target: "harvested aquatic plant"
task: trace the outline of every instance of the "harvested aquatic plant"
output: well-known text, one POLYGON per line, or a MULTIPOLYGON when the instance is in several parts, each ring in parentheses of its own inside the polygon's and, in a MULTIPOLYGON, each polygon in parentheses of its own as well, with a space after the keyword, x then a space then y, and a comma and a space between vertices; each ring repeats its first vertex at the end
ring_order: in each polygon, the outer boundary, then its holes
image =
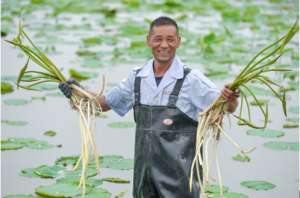
MULTIPOLYGON (((274 96, 280 100, 284 114, 286 115, 286 106, 285 89, 280 85, 272 81, 267 75, 272 72, 284 72, 289 70, 282 68, 275 68, 273 65, 282 55, 287 44, 299 30, 298 21, 289 29, 288 33, 273 43, 269 45, 256 54, 237 76, 229 86, 229 88, 233 91, 240 89, 241 97, 240 111, 238 115, 232 115, 243 125, 247 125, 252 128, 265 128, 268 122, 268 104, 260 103, 257 97, 253 91, 248 85, 249 82, 256 81, 263 85, 274 94, 274 96), (264 123, 261 127, 252 121, 250 104, 247 97, 250 94, 264 118, 264 123), (247 118, 241 117, 246 105, 247 118)), ((219 186, 220 186, 220 196, 223 197, 223 187, 219 162, 218 157, 218 143, 221 136, 222 135, 234 145, 238 148, 242 156, 246 156, 246 154, 254 150, 254 148, 244 149, 227 134, 222 127, 223 119, 226 114, 226 100, 221 96, 215 100, 212 105, 203 112, 199 113, 196 140, 195 156, 191 166, 190 175, 190 191, 192 188, 194 174, 199 182, 200 189, 203 197, 207 197, 205 192, 211 181, 210 174, 211 159, 209 157, 208 145, 213 145, 216 163, 219 186), (204 151, 202 154, 201 150, 202 146, 204 151), (203 175, 200 175, 201 170, 202 168, 203 175)))
MULTIPOLYGON (((33 42, 24 30, 22 25, 20 24, 17 36, 12 40, 7 42, 20 49, 24 52, 27 57, 26 65, 20 71, 17 81, 17 87, 29 90, 36 90, 35 86, 47 83, 55 83, 66 82, 66 79, 59 69, 33 42), (40 68, 35 70, 28 70, 29 61, 33 61, 40 68)), ((95 120, 96 116, 101 114, 102 110, 100 106, 97 102, 96 98, 102 94, 104 90, 104 77, 103 79, 103 84, 102 88, 98 94, 94 96, 84 90, 80 87, 73 84, 71 86, 74 90, 70 99, 72 106, 79 112, 79 116, 82 148, 81 155, 73 169, 76 170, 80 164, 82 168, 81 176, 79 186, 82 187, 82 195, 85 195, 86 179, 86 173, 90 157, 90 150, 93 153, 97 168, 99 171, 99 161, 94 136, 95 120)))

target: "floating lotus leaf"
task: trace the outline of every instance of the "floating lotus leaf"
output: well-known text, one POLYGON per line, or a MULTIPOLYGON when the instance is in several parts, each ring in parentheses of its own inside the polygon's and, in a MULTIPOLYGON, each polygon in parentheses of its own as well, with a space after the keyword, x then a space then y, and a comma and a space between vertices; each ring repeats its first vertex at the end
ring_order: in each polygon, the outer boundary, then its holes
POLYGON ((115 198, 120 198, 125 196, 125 194, 129 191, 127 190, 123 191, 121 191, 116 193, 115 198))
POLYGON ((291 117, 289 118, 285 119, 289 122, 299 123, 299 117, 291 117))
POLYGON ((24 145, 19 143, 7 141, 8 140, 1 140, 1 150, 16 150, 20 149, 24 147, 24 145))
POLYGON ((270 190, 276 187, 275 185, 269 182, 265 181, 262 181, 254 180, 252 181, 245 181, 241 182, 241 185, 248 188, 259 191, 260 190, 270 190))
POLYGON ((219 193, 215 194, 216 193, 212 194, 210 194, 209 193, 208 198, 249 198, 247 195, 239 193, 233 192, 227 192, 225 193, 224 193, 222 197, 221 197, 219 193))
POLYGON ((137 40, 135 41, 131 41, 130 46, 130 48, 137 48, 144 47, 142 48, 147 47, 146 45, 146 41, 142 40, 137 40))
POLYGON ((36 140, 35 141, 29 144, 26 144, 26 147, 31 149, 40 150, 47 149, 55 147, 55 145, 50 144, 46 141, 36 140))
POLYGON ((19 194, 15 195, 7 195, 2 198, 38 198, 38 197, 31 195, 26 195, 19 194))
MULTIPOLYGON (((57 180, 56 179, 57 183, 69 183, 79 185, 80 181, 80 179, 78 178, 62 178, 57 180)), ((88 185, 92 187, 96 187, 97 186, 102 185, 103 181, 100 179, 88 178, 86 181, 86 185, 88 185)))
MULTIPOLYGON (((212 184, 212 185, 207 186, 205 190, 205 192, 210 193, 220 193, 220 187, 221 186, 217 185, 212 184)), ((223 186, 223 192, 228 192, 229 188, 225 186, 223 186)))
POLYGON ((55 162, 56 165, 64 166, 68 166, 70 165, 74 166, 79 158, 79 156, 65 156, 58 158, 55 162))
POLYGON ((289 121, 283 124, 283 128, 299 128, 299 122, 293 122, 289 121))
POLYGON ((299 114, 299 106, 295 106, 288 108, 288 112, 292 113, 299 114))
POLYGON ((103 168, 109 168, 117 170, 129 170, 133 169, 134 161, 131 159, 126 159, 121 156, 116 155, 113 155, 109 156, 101 156, 100 159, 100 167, 103 168))
POLYGON ((46 99, 46 97, 44 96, 35 96, 31 97, 31 100, 40 100, 45 101, 46 99))
POLYGON ((287 91, 295 91, 299 89, 299 81, 294 82, 296 81, 289 81, 287 87, 284 89, 287 91))
POLYGON ((25 147, 32 149, 46 149, 54 147, 54 145, 50 144, 46 141, 38 140, 30 138, 8 138, 7 142, 8 140, 9 142, 19 144, 25 147))
POLYGON ((10 93, 14 91, 13 87, 14 86, 9 83, 5 82, 1 82, 1 94, 5 94, 10 93))
POLYGON ((12 126, 24 126, 28 124, 28 122, 22 121, 8 120, 1 120, 1 123, 4 124, 12 126))
POLYGON ((88 56, 90 57, 84 57, 83 61, 82 66, 90 68, 100 68, 101 66, 101 61, 96 57, 92 57, 88 56))
MULTIPOLYGON (((78 185, 67 183, 56 183, 51 185, 45 186, 40 186, 35 189, 35 192, 39 195, 43 196, 63 198, 66 197, 73 197, 81 195, 81 191, 82 192, 80 188, 78 188, 78 185)), ((87 188, 86 192, 88 192, 91 190, 90 187, 87 186, 87 188)))
POLYGON ((123 24, 120 28, 120 33, 125 36, 140 35, 145 35, 147 33, 147 29, 142 26, 132 22, 133 23, 129 23, 123 24))
POLYGON ((60 92, 55 92, 53 93, 47 93, 46 96, 57 97, 64 97, 64 95, 60 92))
MULTIPOLYGON (((64 171, 62 175, 62 178, 69 179, 80 179, 82 172, 81 166, 80 168, 79 166, 76 170, 64 171)), ((92 177, 97 175, 97 171, 95 166, 89 167, 91 166, 89 166, 86 171, 86 177, 92 177)))
MULTIPOLYGON (((96 188, 98 189, 94 189, 92 190, 83 197, 85 198, 109 198, 111 197, 111 193, 107 190, 103 188, 96 188)), ((77 196, 76 198, 81 198, 81 196, 77 196)))
POLYGON ((69 73, 71 77, 79 81, 84 80, 91 79, 89 78, 97 77, 98 74, 97 73, 87 72, 79 71, 81 72, 74 70, 76 69, 69 69, 69 73))
POLYGON ((82 41, 85 46, 90 46, 97 45, 101 44, 102 40, 100 36, 95 36, 93 37, 83 38, 82 41))
POLYGON ((22 169, 20 173, 21 176, 29 177, 33 177, 37 178, 40 177, 36 174, 35 174, 34 170, 35 172, 35 168, 25 168, 27 169, 22 169))
POLYGON ((250 162, 250 157, 246 156, 243 156, 239 154, 236 155, 231 158, 236 161, 245 162, 250 162))
POLYGON ((49 136, 52 137, 56 135, 56 132, 51 130, 50 130, 48 131, 47 131, 43 133, 45 136, 49 136))
POLYGON ((16 76, 1 76, 1 79, 4 81, 17 82, 17 78, 19 77, 16 76))
POLYGON ((114 122, 107 124, 108 127, 113 128, 133 128, 135 127, 135 123, 133 122, 127 121, 124 121, 120 122, 114 122))
POLYGON ((62 173, 63 170, 65 170, 63 167, 55 165, 54 166, 42 165, 34 169, 34 173, 39 176, 43 178, 54 178, 58 176, 62 173))
POLYGON ((275 150, 284 150, 299 151, 299 142, 292 142, 276 141, 272 141, 264 143, 264 147, 275 150))
POLYGON ((251 129, 247 130, 247 135, 257 136, 261 137, 270 138, 281 137, 285 135, 285 133, 281 131, 274 130, 268 129, 251 129))
POLYGON ((6 99, 2 102, 4 102, 4 104, 8 105, 12 105, 16 106, 25 105, 31 102, 30 100, 22 99, 6 99))
POLYGON ((114 183, 119 183, 123 184, 126 183, 130 183, 130 181, 128 180, 116 177, 105 177, 107 178, 102 178, 102 180, 107 182, 114 183))
POLYGON ((41 83, 43 84, 39 84, 32 87, 33 88, 39 90, 47 91, 51 90, 55 90, 59 88, 58 87, 56 84, 52 83, 41 83))
POLYGON ((76 51, 76 54, 79 56, 95 56, 98 54, 96 52, 88 50, 83 50, 79 49, 81 50, 76 51))

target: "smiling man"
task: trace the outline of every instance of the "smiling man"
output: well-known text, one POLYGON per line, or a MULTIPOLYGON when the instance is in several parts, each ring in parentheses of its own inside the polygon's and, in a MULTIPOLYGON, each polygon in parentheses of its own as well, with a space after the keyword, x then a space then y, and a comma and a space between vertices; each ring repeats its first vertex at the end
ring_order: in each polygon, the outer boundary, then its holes
MULTIPOLYGON (((101 96, 97 99, 103 110, 106 111, 112 109, 121 116, 125 115, 130 109, 134 108, 134 116, 136 124, 136 133, 135 144, 133 197, 138 198, 199 198, 199 187, 195 181, 191 193, 188 185, 190 168, 195 152, 195 145, 197 124, 197 115, 208 107, 220 94, 220 92, 212 82, 197 70, 192 70, 184 66, 180 59, 176 54, 176 49, 180 46, 181 40, 176 22, 172 19, 167 17, 159 17, 151 23, 147 39, 147 46, 152 49, 153 58, 146 63, 143 67, 133 69, 127 78, 122 81, 119 85, 111 89, 105 96, 101 96)), ((225 86, 221 93, 224 97, 228 102, 227 112, 234 112, 237 106, 237 98, 239 94, 231 91, 225 86)), ((75 81, 70 81, 67 83, 62 83, 59 87, 67 97, 70 97, 72 90, 69 85, 75 81)))

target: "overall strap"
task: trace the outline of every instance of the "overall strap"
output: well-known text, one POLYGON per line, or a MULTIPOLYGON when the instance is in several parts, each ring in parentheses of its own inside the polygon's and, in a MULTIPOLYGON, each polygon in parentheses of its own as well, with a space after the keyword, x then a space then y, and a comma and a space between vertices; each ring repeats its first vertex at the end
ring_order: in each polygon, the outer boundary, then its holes
MULTIPOLYGON (((136 76, 134 82, 134 99, 135 97, 134 101, 134 105, 139 105, 140 103, 140 89, 141 81, 141 77, 136 76)), ((138 69, 136 73, 136 75, 138 74, 141 69, 138 69)))
POLYGON ((183 78, 177 80, 172 92, 169 97, 168 106, 175 107, 176 107, 176 103, 178 99, 178 96, 184 81, 186 76, 187 76, 187 75, 191 70, 190 68, 186 68, 185 66, 184 70, 184 74, 183 78))

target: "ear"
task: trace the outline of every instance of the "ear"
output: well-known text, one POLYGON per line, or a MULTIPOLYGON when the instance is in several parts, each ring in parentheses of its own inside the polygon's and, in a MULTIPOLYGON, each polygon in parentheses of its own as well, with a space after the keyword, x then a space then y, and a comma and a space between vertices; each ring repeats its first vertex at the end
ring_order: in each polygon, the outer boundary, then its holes
POLYGON ((150 35, 148 34, 146 38, 148 47, 151 47, 150 39, 150 35))
POLYGON ((177 40, 178 39, 177 45, 177 49, 181 44, 181 38, 178 34, 177 40))

